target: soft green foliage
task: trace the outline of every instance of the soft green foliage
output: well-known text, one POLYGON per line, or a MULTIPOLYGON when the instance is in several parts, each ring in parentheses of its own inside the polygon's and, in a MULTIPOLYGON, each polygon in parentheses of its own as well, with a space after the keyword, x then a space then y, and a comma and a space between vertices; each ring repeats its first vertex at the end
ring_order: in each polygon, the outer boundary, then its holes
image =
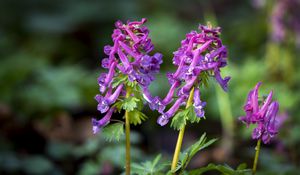
POLYGON ((185 170, 191 160, 196 154, 197 153, 202 150, 206 148, 212 144, 216 141, 218 140, 216 139, 212 139, 208 141, 207 142, 206 133, 204 133, 197 142, 192 145, 188 148, 180 155, 180 159, 178 164, 177 170, 181 169, 181 171, 185 170))
POLYGON ((194 108, 195 107, 191 106, 186 109, 180 111, 176 113, 176 114, 173 118, 171 123, 171 127, 172 127, 177 130, 179 130, 185 126, 188 120, 189 121, 192 123, 198 123, 201 119, 197 117, 195 113, 194 108))
POLYGON ((120 139, 124 134, 124 124, 122 123, 116 123, 108 125, 102 129, 102 134, 106 140, 111 141, 119 141, 120 139))
POLYGON ((130 111, 129 114, 130 118, 129 116, 130 125, 131 124, 137 125, 140 124, 147 119, 147 116, 141 112, 137 110, 132 110, 134 111, 130 111))
POLYGON ((189 172, 185 174, 190 175, 201 175, 206 172, 208 171, 212 171, 214 172, 218 171, 220 175, 251 175, 252 173, 251 169, 246 169, 246 164, 242 164, 238 166, 237 170, 235 170, 227 165, 220 165, 210 164, 205 167, 204 167, 189 171, 189 172))
POLYGON ((177 112, 175 116, 173 118, 171 123, 171 127, 172 127, 177 130, 179 130, 185 126, 186 125, 186 121, 187 117, 186 116, 187 112, 186 110, 182 110, 182 111, 177 112))
POLYGON ((157 155, 153 161, 146 161, 139 164, 138 163, 134 163, 130 166, 132 166, 132 172, 133 174, 144 175, 164 175, 164 173, 162 171, 166 168, 167 164, 161 162, 161 154, 157 155))
POLYGON ((112 88, 114 88, 123 83, 126 81, 127 81, 127 76, 125 76, 121 74, 119 76, 114 78, 112 85, 112 88))
POLYGON ((131 96, 125 99, 124 100, 122 104, 122 108, 127 111, 132 111, 139 106, 138 105, 138 104, 141 100, 135 97, 131 96))
POLYGON ((119 113, 122 109, 131 112, 129 111, 137 110, 141 110, 143 106, 143 103, 141 99, 134 96, 129 96, 131 97, 126 98, 123 100, 121 100, 117 102, 112 106, 115 107, 116 107, 119 113))
POLYGON ((33 156, 28 158, 27 158, 23 160, 23 163, 24 171, 28 173, 29 174, 37 175, 40 174, 46 174, 50 173, 53 168, 53 164, 46 158, 42 156, 33 156))

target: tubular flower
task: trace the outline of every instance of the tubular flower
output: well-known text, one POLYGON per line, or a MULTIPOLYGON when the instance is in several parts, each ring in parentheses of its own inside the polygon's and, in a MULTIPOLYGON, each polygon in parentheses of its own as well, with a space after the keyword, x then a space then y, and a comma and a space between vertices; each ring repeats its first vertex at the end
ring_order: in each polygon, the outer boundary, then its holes
POLYGON ((107 58, 102 59, 102 67, 109 70, 107 73, 103 73, 98 77, 98 81, 100 94, 96 95, 95 98, 98 103, 97 109, 102 113, 107 113, 104 118, 98 121, 95 119, 92 120, 94 133, 99 132, 99 128, 109 123, 110 116, 116 109, 109 107, 112 105, 125 93, 125 88, 124 81, 113 84, 117 81, 116 78, 125 77, 131 82, 135 83, 143 89, 147 89, 149 85, 154 79, 154 75, 159 72, 160 66, 162 62, 162 54, 158 53, 151 55, 149 54, 154 48, 150 38, 148 28, 144 26, 146 19, 144 18, 140 21, 134 21, 132 22, 128 21, 125 25, 121 21, 117 21, 112 35, 113 45, 108 45, 104 46, 104 52, 107 56, 107 58))
POLYGON ((227 49, 222 43, 220 36, 221 29, 219 27, 215 28, 208 26, 200 25, 199 28, 200 32, 194 31, 187 34, 185 39, 181 41, 181 46, 178 50, 174 52, 173 63, 178 69, 173 73, 168 73, 167 76, 171 87, 166 98, 162 100, 157 97, 153 98, 151 106, 163 114, 158 120, 159 125, 165 125, 167 120, 162 120, 173 116, 166 116, 167 113, 162 112, 166 106, 174 100, 173 94, 175 90, 178 97, 181 101, 181 105, 186 103, 189 93, 194 86, 195 89, 194 106, 197 117, 203 117, 204 113, 203 109, 206 103, 201 101, 198 87, 203 83, 203 76, 210 76, 215 77, 216 80, 225 91, 227 91, 227 85, 230 77, 221 78, 220 69, 227 65, 227 49))
POLYGON ((278 132, 280 124, 280 121, 279 121, 277 116, 279 107, 279 103, 276 101, 272 101, 273 92, 271 91, 268 95, 267 97, 261 105, 259 105, 258 94, 258 90, 262 82, 258 82, 254 89, 249 92, 244 109, 246 115, 239 118, 241 121, 247 124, 247 128, 250 124, 255 124, 258 126, 253 130, 252 134, 252 138, 257 140, 258 139, 262 139, 262 140, 265 144, 269 143, 272 138, 275 137, 278 132))

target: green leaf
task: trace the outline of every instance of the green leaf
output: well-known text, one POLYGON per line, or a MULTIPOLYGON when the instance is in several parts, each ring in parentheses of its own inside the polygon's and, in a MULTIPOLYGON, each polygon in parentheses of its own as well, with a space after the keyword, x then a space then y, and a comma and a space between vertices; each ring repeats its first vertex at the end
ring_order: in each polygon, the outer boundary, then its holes
POLYGON ((215 170, 213 171, 218 171, 221 173, 219 174, 228 175, 251 175, 251 173, 252 173, 250 169, 246 169, 238 170, 240 169, 235 170, 229 166, 227 165, 221 165, 209 164, 208 166, 199 168, 194 170, 189 171, 188 174, 191 175, 201 175, 205 172, 215 170))
POLYGON ((206 133, 204 133, 197 142, 192 145, 183 152, 180 156, 180 160, 177 169, 179 170, 180 168, 182 173, 184 169, 185 169, 191 160, 199 151, 204 149, 214 143, 217 139, 212 139, 208 141, 206 141, 206 133))
POLYGON ((130 111, 129 114, 129 118, 130 124, 132 124, 136 125, 140 124, 147 119, 147 116, 141 112, 136 110, 132 110, 134 111, 130 111))
POLYGON ((177 113, 173 118, 171 123, 171 127, 172 127, 177 130, 180 130, 181 129, 186 125, 187 115, 186 115, 188 111, 186 110, 181 111, 177 112, 177 113))
POLYGON ((142 101, 141 100, 135 97, 129 96, 131 97, 129 97, 125 99, 124 100, 122 103, 122 108, 127 111, 132 111, 137 108, 138 104, 138 102, 142 101))
POLYGON ((245 163, 240 164, 237 168, 237 170, 243 170, 247 168, 247 164, 245 163))
POLYGON ((115 105, 114 103, 112 107, 115 107, 119 113, 121 112, 123 104, 123 101, 119 101, 115 103, 115 105))
POLYGON ((146 161, 142 163, 138 164, 136 163, 132 163, 131 168, 132 174, 145 175, 162 175, 166 174, 162 172, 168 164, 164 163, 160 163, 161 157, 160 153, 159 155, 157 155, 153 161, 146 161))
POLYGON ((194 108, 195 107, 191 106, 179 112, 174 116, 171 123, 171 127, 172 127, 177 130, 179 130, 183 128, 186 124, 188 120, 189 121, 192 123, 197 123, 202 119, 198 117, 197 117, 195 113, 194 108))
POLYGON ((123 123, 116 123, 108 125, 102 129, 102 134, 106 140, 110 142, 113 141, 119 141, 120 139, 124 134, 124 128, 123 123))
POLYGON ((114 88, 121 84, 121 83, 125 83, 127 80, 128 82, 127 78, 128 77, 120 74, 121 75, 115 78, 114 79, 113 83, 112 84, 112 88, 114 88))
POLYGON ((202 119, 198 117, 197 118, 194 108, 194 106, 190 106, 187 110, 187 112, 186 116, 187 114, 186 118, 192 123, 197 123, 202 119))

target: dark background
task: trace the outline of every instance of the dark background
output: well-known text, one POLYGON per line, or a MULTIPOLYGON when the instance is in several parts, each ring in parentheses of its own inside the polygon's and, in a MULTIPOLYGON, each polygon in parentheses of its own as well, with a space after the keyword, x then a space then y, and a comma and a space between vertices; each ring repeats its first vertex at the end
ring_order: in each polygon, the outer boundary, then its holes
MULTIPOLYGON (((97 104, 93 97, 98 93, 97 77, 103 70, 100 65, 103 55, 103 45, 112 44, 110 37, 116 20, 139 20, 144 17, 149 21, 145 24, 149 27, 156 52, 164 54, 161 72, 151 86, 152 94, 163 96, 167 93, 169 87, 165 73, 176 69, 171 63, 173 52, 179 47, 187 32, 197 29, 199 23, 204 24, 208 21, 222 27, 222 39, 229 52, 229 62, 222 74, 231 76, 228 94, 224 93, 214 81, 210 81, 209 88, 203 90, 203 99, 207 102, 206 119, 197 124, 188 126, 185 136, 184 147, 194 143, 205 131, 210 139, 216 136, 220 140, 211 147, 200 153, 193 159, 190 168, 204 166, 210 162, 222 164, 226 163, 233 167, 245 161, 251 167, 256 142, 251 139, 251 130, 236 119, 244 113, 242 108, 248 92, 259 81, 263 82, 260 94, 266 94, 273 88, 276 99, 280 102, 280 115, 287 117, 278 136, 272 143, 263 146, 259 162, 259 174, 295 174, 299 171, 300 145, 299 91, 300 83, 299 59, 300 37, 299 0, 225 0, 207 0, 203 1, 197 0, 155 0, 151 1, 141 0, 59 0, 0 0, 0 174, 77 174, 81 175, 98 174, 117 174, 121 172, 124 164, 124 139, 117 143, 105 141, 100 133, 93 136, 91 126, 91 116, 102 116, 96 109, 97 104), (276 37, 276 29, 286 32, 283 38, 276 37)), ((143 125, 133 127, 132 140, 134 146, 132 156, 135 161, 147 160, 162 152, 165 159, 170 158, 175 146, 177 132, 168 127, 160 127, 155 123, 159 114, 146 108, 144 112, 150 117, 143 125)))

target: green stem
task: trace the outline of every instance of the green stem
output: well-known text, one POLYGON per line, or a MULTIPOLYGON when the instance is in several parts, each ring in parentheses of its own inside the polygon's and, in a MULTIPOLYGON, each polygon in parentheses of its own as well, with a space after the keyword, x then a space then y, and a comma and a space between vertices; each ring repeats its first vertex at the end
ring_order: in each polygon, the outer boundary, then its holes
POLYGON ((257 167, 257 165, 259 156, 261 141, 261 140, 260 138, 257 142, 257 144, 255 148, 256 151, 255 156, 254 163, 253 164, 252 175, 255 175, 257 167))
MULTIPOLYGON (((126 109, 125 114, 125 127, 126 143, 126 162, 125 167, 126 175, 130 175, 130 126, 129 113, 126 109)), ((131 91, 130 87, 127 87, 126 90, 127 90, 126 94, 126 98, 130 97, 131 93, 131 91)))
MULTIPOLYGON (((171 168, 171 171, 175 171, 177 166, 178 161, 181 148, 184 134, 185 130, 185 126, 182 126, 184 127, 180 129, 176 145, 175 151, 173 157, 171 168)), ((194 91, 194 87, 193 87, 189 95, 188 102, 187 100, 186 108, 190 107, 192 105, 193 101, 194 91)))

